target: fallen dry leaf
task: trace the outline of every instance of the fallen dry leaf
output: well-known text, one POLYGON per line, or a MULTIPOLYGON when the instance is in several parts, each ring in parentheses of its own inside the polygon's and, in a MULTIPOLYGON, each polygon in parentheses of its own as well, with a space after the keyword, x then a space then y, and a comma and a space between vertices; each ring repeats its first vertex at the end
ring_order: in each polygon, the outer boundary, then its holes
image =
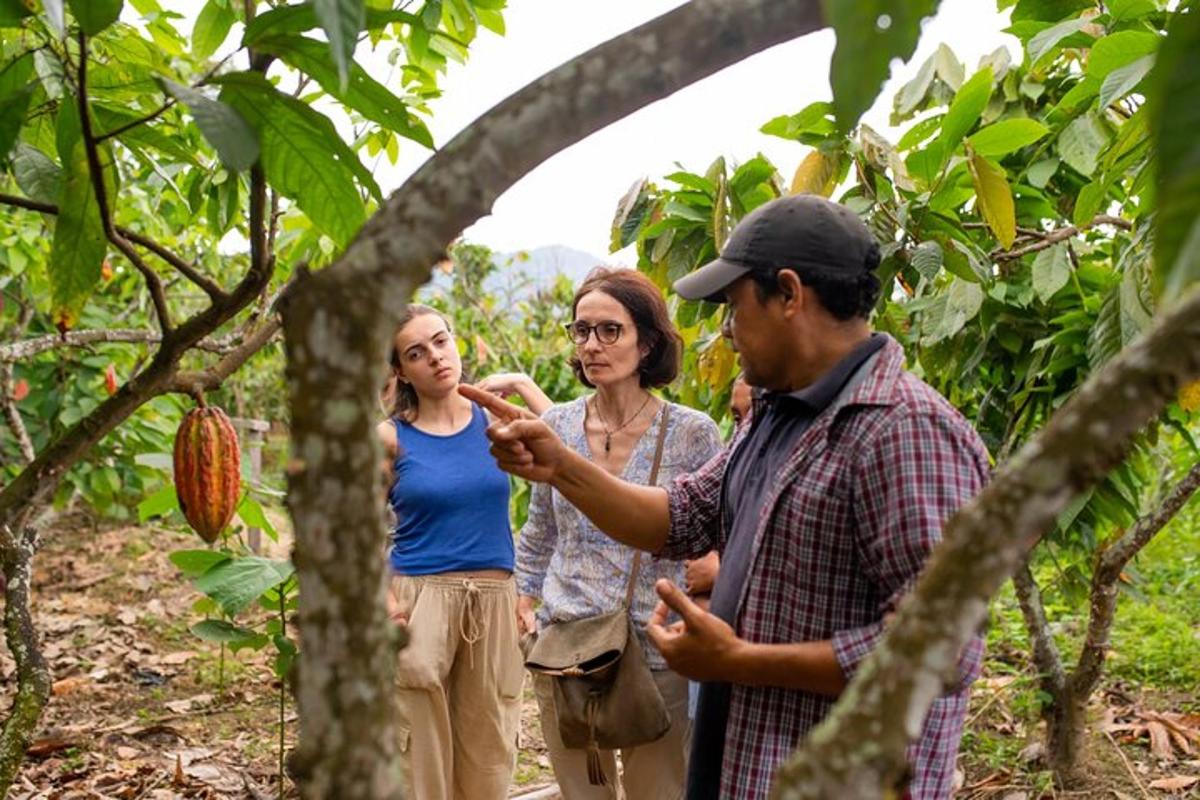
POLYGON ((70 748, 76 746, 76 740, 70 738, 54 736, 49 736, 37 740, 30 745, 26 750, 26 755, 33 758, 42 758, 50 755, 70 748))
POLYGON ((1159 779, 1152 781, 1148 784, 1150 788, 1158 789, 1174 793, 1188 788, 1200 781, 1200 776, 1174 776, 1174 777, 1159 779))
POLYGON ((54 682, 52 686, 52 692, 53 696, 64 696, 76 691, 86 686, 90 682, 86 676, 73 676, 54 682))

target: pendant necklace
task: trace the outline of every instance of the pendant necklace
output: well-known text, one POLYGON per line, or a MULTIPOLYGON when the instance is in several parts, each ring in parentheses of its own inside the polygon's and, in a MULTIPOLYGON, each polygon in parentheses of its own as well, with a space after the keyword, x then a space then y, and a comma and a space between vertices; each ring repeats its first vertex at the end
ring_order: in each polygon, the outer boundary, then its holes
POLYGON ((636 412, 624 422, 616 428, 610 430, 605 419, 599 408, 598 402, 594 396, 592 404, 597 416, 600 421, 605 433, 604 450, 606 454, 610 453, 612 436, 626 427, 641 414, 653 396, 648 393, 646 399, 636 412))

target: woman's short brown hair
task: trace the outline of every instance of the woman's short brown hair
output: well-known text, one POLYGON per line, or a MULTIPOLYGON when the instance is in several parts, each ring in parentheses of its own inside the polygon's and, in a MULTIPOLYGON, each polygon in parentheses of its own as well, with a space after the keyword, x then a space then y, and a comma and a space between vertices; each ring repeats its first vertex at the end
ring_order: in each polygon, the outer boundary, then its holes
MULTIPOLYGON (((682 338, 672 322, 660 289, 645 275, 635 270, 611 268, 600 266, 591 271, 575 292, 572 307, 572 320, 574 320, 580 300, 589 293, 599 291, 609 295, 623 306, 633 320, 637 330, 639 343, 649 348, 639 364, 640 387, 646 388, 666 386, 678 376, 682 354, 682 338)), ((588 381, 579 358, 575 354, 569 362, 577 378, 587 387, 594 388, 593 384, 588 381)))

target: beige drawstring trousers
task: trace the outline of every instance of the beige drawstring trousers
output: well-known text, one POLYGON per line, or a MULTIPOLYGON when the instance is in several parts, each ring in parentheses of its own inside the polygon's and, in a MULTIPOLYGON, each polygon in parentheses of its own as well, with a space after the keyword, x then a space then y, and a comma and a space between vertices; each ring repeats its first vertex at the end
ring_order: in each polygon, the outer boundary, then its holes
POLYGON ((506 798, 515 765, 523 674, 523 663, 516 625, 516 592, 513 578, 499 579, 464 576, 433 575, 429 576, 394 576, 390 585, 392 611, 407 617, 410 637, 408 646, 399 655, 397 680, 400 700, 401 747, 409 797, 419 800, 500 800, 506 798))

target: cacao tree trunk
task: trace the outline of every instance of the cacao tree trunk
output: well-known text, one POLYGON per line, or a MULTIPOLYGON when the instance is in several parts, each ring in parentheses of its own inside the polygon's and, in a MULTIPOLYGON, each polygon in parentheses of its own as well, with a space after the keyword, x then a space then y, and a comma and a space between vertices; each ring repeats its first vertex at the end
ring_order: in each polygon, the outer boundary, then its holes
POLYGON ((1088 706, 1102 676, 1109 649, 1119 592, 1118 584, 1125 567, 1179 512, 1200 488, 1200 463, 1196 463, 1165 496, 1154 511, 1140 518, 1133 526, 1099 554, 1091 582, 1088 627, 1077 665, 1065 682, 1061 691, 1051 693, 1053 704, 1047 711, 1047 751, 1049 763, 1060 783, 1067 787, 1080 778, 1081 758, 1087 744, 1088 706))
POLYGON ((50 695, 52 682, 48 666, 40 650, 31 611, 32 558, 36 548, 36 531, 31 522, 33 516, 31 512, 13 520, 16 527, 7 524, 0 528, 0 566, 4 579, 5 608, 4 619, 6 641, 16 665, 18 688, 8 715, 0 732, 0 797, 7 796, 7 789, 12 783, 23 760, 25 749, 50 695))

